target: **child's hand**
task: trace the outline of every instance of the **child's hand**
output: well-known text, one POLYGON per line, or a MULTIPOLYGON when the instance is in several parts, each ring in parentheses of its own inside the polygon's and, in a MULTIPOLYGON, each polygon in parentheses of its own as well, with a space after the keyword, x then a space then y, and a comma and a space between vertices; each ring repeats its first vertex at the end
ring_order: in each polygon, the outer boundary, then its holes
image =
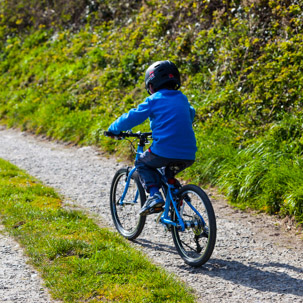
POLYGON ((113 130, 110 126, 108 129, 108 132, 110 132, 115 135, 119 135, 120 133, 120 131, 113 130))

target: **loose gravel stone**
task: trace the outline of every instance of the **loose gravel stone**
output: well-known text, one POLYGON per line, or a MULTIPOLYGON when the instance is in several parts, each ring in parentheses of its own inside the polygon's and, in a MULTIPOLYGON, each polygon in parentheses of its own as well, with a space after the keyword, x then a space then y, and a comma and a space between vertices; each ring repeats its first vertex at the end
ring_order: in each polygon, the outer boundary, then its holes
MULTIPOLYGON (((215 250, 209 262, 200 268, 193 268, 186 265, 176 252, 170 233, 164 231, 163 227, 155 222, 156 215, 149 216, 142 234, 134 243, 136 247, 146 253, 154 263, 164 267, 168 271, 174 274, 195 290, 198 302, 280 302, 291 302, 296 303, 303 302, 303 271, 302 267, 303 253, 303 246, 302 235, 297 235, 291 231, 285 232, 280 221, 265 215, 258 215, 251 213, 244 213, 228 206, 222 197, 209 191, 216 214, 218 230, 218 236, 215 250)), ((0 157, 10 161, 54 188, 67 198, 69 202, 88 210, 93 214, 98 214, 109 227, 113 229, 109 206, 109 191, 112 178, 116 170, 125 165, 117 162, 115 158, 105 158, 97 149, 90 147, 72 147, 36 138, 30 135, 12 130, 1 129, 0 134, 0 157)), ((2 290, 4 298, 9 296, 9 291, 2 290)), ((11 275, 23 272, 21 268, 15 268, 16 272, 11 275)), ((17 294, 18 285, 14 288, 17 294)))

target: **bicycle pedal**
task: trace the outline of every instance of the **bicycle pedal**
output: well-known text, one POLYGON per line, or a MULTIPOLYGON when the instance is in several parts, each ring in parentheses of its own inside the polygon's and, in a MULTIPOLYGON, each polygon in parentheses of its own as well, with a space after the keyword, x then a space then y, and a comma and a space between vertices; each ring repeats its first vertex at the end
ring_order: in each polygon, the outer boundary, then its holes
POLYGON ((163 207, 162 206, 160 207, 153 207, 148 210, 148 214, 152 214, 162 212, 163 211, 163 207))
POLYGON ((156 207, 155 209, 154 207, 154 212, 157 213, 161 212, 162 210, 163 212, 163 207, 156 207))

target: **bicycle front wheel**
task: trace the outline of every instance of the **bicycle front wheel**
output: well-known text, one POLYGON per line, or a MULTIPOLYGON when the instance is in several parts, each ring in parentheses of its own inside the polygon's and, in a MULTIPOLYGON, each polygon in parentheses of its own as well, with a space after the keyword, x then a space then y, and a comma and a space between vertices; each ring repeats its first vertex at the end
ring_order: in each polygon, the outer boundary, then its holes
POLYGON ((186 263, 192 266, 197 267, 202 265, 208 261, 214 249, 216 240, 216 219, 212 205, 206 193, 199 187, 195 185, 186 185, 181 188, 178 194, 178 202, 179 212, 187 228, 182 232, 178 221, 176 213, 173 210, 172 218, 179 226, 172 226, 172 235, 175 246, 179 254, 186 263))
POLYGON ((145 202, 146 198, 145 192, 142 186, 138 176, 137 172, 134 172, 131 178, 127 192, 125 197, 123 203, 121 203, 121 198, 125 188, 128 177, 128 170, 125 168, 121 168, 123 169, 118 170, 113 179, 110 192, 110 205, 112 217, 116 228, 121 235, 130 240, 137 238, 141 233, 144 226, 146 217, 139 215, 139 211, 145 202))

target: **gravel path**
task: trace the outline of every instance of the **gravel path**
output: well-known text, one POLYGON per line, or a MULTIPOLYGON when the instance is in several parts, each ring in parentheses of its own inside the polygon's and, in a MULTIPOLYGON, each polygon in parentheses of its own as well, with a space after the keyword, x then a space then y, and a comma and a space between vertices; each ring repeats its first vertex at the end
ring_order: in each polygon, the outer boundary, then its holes
POLYGON ((42 286, 42 281, 36 271, 26 263, 27 259, 24 255, 21 248, 18 243, 8 236, 1 224, 0 226, 0 298, 0 302, 4 302, 8 303, 12 302, 33 303, 48 303, 52 302, 48 293, 42 286))
MULTIPOLYGON (((218 236, 215 250, 210 261, 201 268, 195 269, 185 265, 176 252, 173 243, 170 233, 165 233, 162 226, 155 224, 153 215, 148 217, 147 223, 143 232, 135 244, 138 248, 142 250, 156 263, 164 266, 169 272, 173 272, 196 291, 199 302, 303 302, 303 242, 302 235, 297 235, 292 231, 284 232, 284 225, 274 219, 266 216, 240 212, 228 206, 218 195, 210 194, 217 215, 218 236)), ((77 148, 42 140, 29 135, 12 130, 0 129, 0 157, 8 160, 27 171, 69 198, 71 202, 101 216, 107 225, 112 226, 108 201, 110 184, 115 171, 124 165, 116 162, 114 158, 107 158, 95 149, 90 147, 77 148)), ((27 287, 18 283, 14 288, 6 289, 3 285, 3 277, 0 273, 0 294, 2 298, 10 298, 13 289, 19 294, 18 287, 27 287)), ((25 268, 21 265, 13 267, 14 275, 21 275, 25 268)), ((1 252, 6 250, 6 237, 0 238, 1 252)), ((5 272, 11 266, 0 260, 5 272)), ((41 286, 37 283, 36 293, 40 292, 41 286)), ((30 302, 21 299, 10 302, 30 302)), ((25 264, 16 258, 17 264, 25 264)), ((42 299, 38 302, 48 302, 42 299)))

